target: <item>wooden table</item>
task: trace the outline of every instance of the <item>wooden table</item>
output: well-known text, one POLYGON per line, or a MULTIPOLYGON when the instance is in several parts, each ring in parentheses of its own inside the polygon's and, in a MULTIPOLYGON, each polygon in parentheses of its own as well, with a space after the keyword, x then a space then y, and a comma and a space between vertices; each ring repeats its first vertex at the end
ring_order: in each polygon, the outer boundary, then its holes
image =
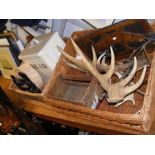
MULTIPOLYGON (((94 132, 101 134, 142 134, 131 130, 127 130, 119 128, 119 127, 113 131, 112 127, 109 125, 104 125, 100 122, 94 122, 93 120, 87 119, 83 119, 76 117, 74 117, 74 114, 72 115, 62 110, 57 108, 50 105, 48 105, 42 102, 34 101, 33 102, 26 100, 23 99, 21 102, 21 99, 19 97, 14 95, 9 89, 9 87, 11 80, 3 78, 4 77, 0 76, 0 86, 4 89, 6 93, 9 97, 12 102, 13 102, 15 106, 17 106, 21 107, 26 111, 33 113, 39 117, 44 119, 56 122, 61 124, 79 128, 83 130, 94 132)), ((151 128, 151 130, 147 133, 145 134, 155 134, 155 120, 151 128)))

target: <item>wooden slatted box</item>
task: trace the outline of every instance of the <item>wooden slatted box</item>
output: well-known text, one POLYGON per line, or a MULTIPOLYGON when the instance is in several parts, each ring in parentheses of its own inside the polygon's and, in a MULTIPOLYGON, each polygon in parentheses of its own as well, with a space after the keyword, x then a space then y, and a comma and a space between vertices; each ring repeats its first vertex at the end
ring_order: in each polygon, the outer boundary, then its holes
MULTIPOLYGON (((102 123, 106 125, 107 123, 112 126, 110 127, 114 130, 119 127, 123 128, 124 132, 126 130, 132 130, 136 133, 143 133, 147 132, 150 128, 152 124, 152 122, 154 118, 154 111, 153 113, 155 106, 154 98, 155 84, 155 52, 153 51, 148 55, 151 59, 151 67, 147 69, 147 73, 144 81, 145 81, 141 89, 145 92, 145 96, 142 96, 135 92, 136 104, 134 107, 130 102, 127 102, 121 106, 117 108, 112 105, 107 105, 106 101, 102 101, 95 110, 92 109, 84 106, 76 105, 71 102, 56 99, 51 97, 51 91, 57 79, 60 74, 67 75, 83 75, 86 73, 81 72, 66 65, 67 64, 63 61, 63 57, 61 57, 56 67, 56 69, 54 75, 53 75, 49 84, 49 88, 46 95, 45 94, 44 102, 57 108, 63 109, 65 111, 69 114, 70 113, 74 113, 74 116, 79 118, 86 119, 92 119, 92 117, 94 121, 102 123)), ((75 52, 70 40, 69 39, 66 45, 65 50, 65 51, 74 56, 75 56, 75 52)), ((75 32, 72 36, 73 39, 78 40, 79 37, 83 38, 82 37, 91 32, 89 31, 85 31, 81 32, 75 32)), ((141 72, 138 72, 136 75, 135 81, 138 79, 141 72)), ((117 59, 117 54, 116 56, 116 61, 117 59)))

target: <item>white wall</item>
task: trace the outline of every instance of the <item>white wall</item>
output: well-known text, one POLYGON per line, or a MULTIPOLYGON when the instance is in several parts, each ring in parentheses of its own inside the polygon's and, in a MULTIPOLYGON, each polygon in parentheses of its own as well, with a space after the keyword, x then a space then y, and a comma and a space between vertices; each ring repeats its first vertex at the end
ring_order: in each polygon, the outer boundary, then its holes
POLYGON ((53 22, 53 27, 52 31, 58 31, 60 36, 63 37, 70 37, 73 32, 75 31, 79 31, 92 29, 97 28, 102 28, 106 26, 110 25, 114 22, 115 23, 120 21, 123 19, 119 19, 113 20, 115 19, 54 19, 53 22))

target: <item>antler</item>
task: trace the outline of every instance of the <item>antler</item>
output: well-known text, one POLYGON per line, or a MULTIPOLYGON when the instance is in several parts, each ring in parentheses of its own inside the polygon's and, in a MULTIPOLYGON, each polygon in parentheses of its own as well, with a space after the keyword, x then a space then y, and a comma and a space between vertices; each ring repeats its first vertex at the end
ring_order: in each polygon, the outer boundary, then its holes
MULTIPOLYGON (((101 72, 106 72, 109 68, 109 64, 108 66, 105 62, 106 58, 106 53, 104 53, 100 56, 99 57, 97 60, 97 69, 101 72)), ((114 74, 116 74, 118 72, 123 72, 128 71, 128 70, 130 67, 130 63, 126 63, 124 64, 120 63, 116 65, 115 64, 114 74)), ((138 66, 137 70, 138 69, 144 69, 142 68, 144 67, 140 68, 142 66, 138 66)))
POLYGON ((63 55, 66 58, 75 66, 91 73, 99 82, 104 90, 106 90, 106 91, 108 95, 107 101, 110 103, 116 103, 124 100, 124 97, 131 93, 140 87, 140 86, 143 82, 145 76, 146 70, 146 65, 144 68, 141 76, 137 83, 132 86, 126 87, 125 86, 131 81, 134 76, 136 72, 137 66, 137 60, 135 56, 134 59, 134 66, 131 72, 128 77, 117 83, 113 84, 110 83, 110 80, 114 72, 115 63, 115 59, 114 54, 112 47, 110 47, 111 55, 111 61, 110 66, 108 70, 105 74, 101 74, 97 69, 96 67, 97 63, 97 57, 95 51, 95 50, 92 45, 93 60, 92 62, 87 58, 85 56, 75 42, 71 39, 71 41, 78 57, 78 59, 69 55, 69 54, 65 52, 59 47, 58 48, 58 49, 63 55))
MULTIPOLYGON (((104 72, 106 68, 107 70, 109 66, 105 63, 106 58, 105 54, 107 53, 103 53, 98 59, 97 62, 97 66, 99 71, 102 71, 104 69, 104 72), (101 60, 102 58, 102 62, 101 60), (101 68, 102 70, 100 70, 101 68)), ((123 101, 117 102, 118 103, 114 106, 117 107, 118 107, 123 104, 127 101, 131 101, 132 104, 135 105, 134 93, 132 93, 130 94, 126 96, 125 96, 123 101)), ((114 74, 120 79, 121 79, 123 75, 118 71, 116 70, 115 69, 114 74)), ((133 85, 135 84, 132 82, 128 84, 133 85)))

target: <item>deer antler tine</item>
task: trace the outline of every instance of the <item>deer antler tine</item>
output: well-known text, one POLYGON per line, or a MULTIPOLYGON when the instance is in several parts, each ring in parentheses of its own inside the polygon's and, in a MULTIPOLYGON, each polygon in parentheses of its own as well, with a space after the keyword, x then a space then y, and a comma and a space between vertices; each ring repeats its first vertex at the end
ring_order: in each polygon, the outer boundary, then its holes
POLYGON ((71 67, 79 70, 83 72, 87 72, 85 69, 80 66, 81 67, 79 67, 73 63, 71 62, 69 62, 65 60, 64 61, 67 65, 71 67))
POLYGON ((81 59, 82 65, 81 66, 85 68, 92 74, 96 77, 97 75, 98 77, 99 72, 97 71, 96 66, 92 65, 93 64, 89 62, 89 61, 82 52, 81 50, 75 42, 71 39, 72 43, 74 48, 77 53, 77 55, 78 53, 81 59))
POLYGON ((106 62, 105 64, 106 56, 104 55, 102 60, 101 63, 101 67, 103 67, 107 66, 106 62))
POLYGON ((134 59, 134 64, 133 68, 131 72, 126 78, 121 81, 120 82, 119 84, 123 86, 125 86, 131 81, 135 74, 137 69, 137 60, 135 56, 134 59))
POLYGON ((140 87, 143 82, 143 81, 145 77, 147 66, 145 65, 142 73, 140 78, 137 83, 132 86, 131 86, 124 88, 124 90, 126 94, 126 95, 131 93, 140 87))
POLYGON ((86 73, 86 68, 85 67, 81 61, 71 56, 67 53, 63 51, 61 47, 57 46, 58 50, 61 52, 64 57, 68 59, 71 63, 70 63, 66 61, 64 62, 66 63, 71 67, 78 69, 82 71, 85 71, 86 73))
POLYGON ((105 78, 109 80, 113 74, 114 73, 115 61, 114 52, 112 48, 113 47, 110 47, 111 55, 111 62, 110 67, 106 74, 103 76, 107 77, 105 78))
MULTIPOLYGON (((89 61, 82 52, 81 50, 73 40, 71 38, 71 40, 73 44, 74 48, 79 55, 81 56, 81 60, 84 66, 84 68, 86 68, 93 76, 97 78, 102 86, 105 90, 108 90, 109 86, 109 84, 105 81, 108 80, 109 80, 109 75, 108 73, 105 77, 105 75, 101 75, 98 71, 96 67, 97 66, 95 66, 91 63, 89 61)), ((114 54, 112 50, 112 64, 114 64, 114 54)), ((113 66, 112 69, 114 68, 113 66)))
POLYGON ((103 53, 102 55, 101 54, 97 60, 97 65, 101 65, 101 64, 103 61, 105 62, 105 61, 105 57, 104 57, 106 53, 103 53), (101 60, 103 56, 103 58, 104 60, 103 60, 102 61, 101 63, 101 60))
POLYGON ((74 41, 72 38, 70 38, 74 48, 77 54, 85 59, 85 57, 83 53, 76 43, 74 41))
POLYGON ((67 53, 63 51, 61 47, 57 46, 57 50, 58 49, 60 53, 62 53, 63 56, 73 63, 76 63, 78 61, 73 57, 71 56, 67 53))
POLYGON ((92 45, 92 50, 93 58, 93 62, 92 62, 94 65, 95 67, 97 64, 97 58, 95 50, 93 46, 92 45))

